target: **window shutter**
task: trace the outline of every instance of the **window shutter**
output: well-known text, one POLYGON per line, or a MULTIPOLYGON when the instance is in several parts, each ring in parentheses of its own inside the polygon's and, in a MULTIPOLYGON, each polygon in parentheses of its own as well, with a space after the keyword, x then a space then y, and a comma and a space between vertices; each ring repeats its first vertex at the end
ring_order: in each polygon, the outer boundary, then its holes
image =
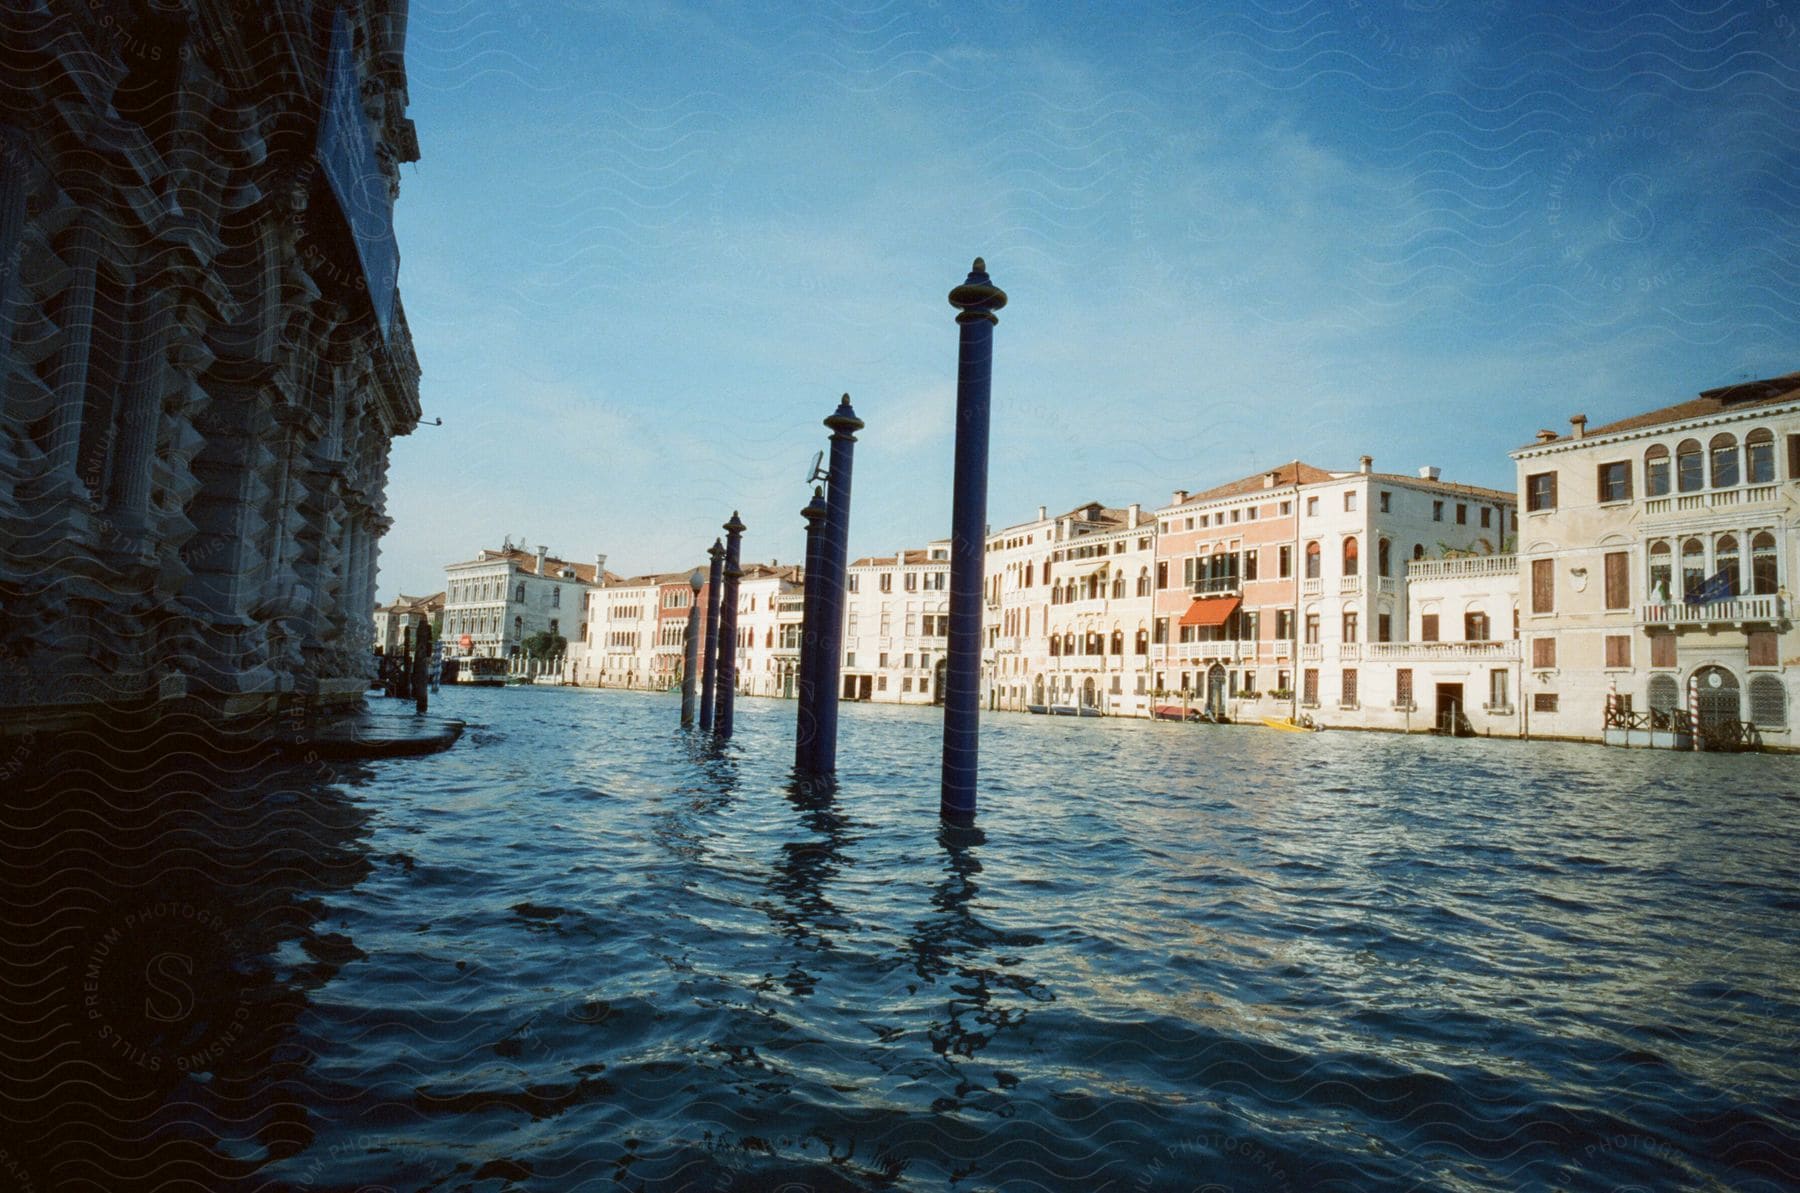
POLYGON ((1778 666, 1778 635, 1773 631, 1752 631, 1747 634, 1748 642, 1748 663, 1752 666, 1778 666))
POLYGON ((1437 614, 1424 614, 1421 618, 1421 628, 1422 640, 1428 642, 1435 642, 1439 640, 1439 619, 1437 614))
POLYGON ((1625 552, 1611 552, 1604 555, 1605 571, 1605 600, 1607 609, 1623 609, 1629 607, 1629 555, 1625 552))
POLYGON ((1532 612, 1537 613, 1554 612, 1554 560, 1534 560, 1532 564, 1532 612))
POLYGON ((1539 669, 1550 669, 1556 667, 1556 640, 1552 637, 1541 637, 1533 640, 1533 667, 1539 669))
POLYGON ((1674 634, 1665 632, 1651 635, 1651 667, 1676 667, 1676 642, 1674 634))

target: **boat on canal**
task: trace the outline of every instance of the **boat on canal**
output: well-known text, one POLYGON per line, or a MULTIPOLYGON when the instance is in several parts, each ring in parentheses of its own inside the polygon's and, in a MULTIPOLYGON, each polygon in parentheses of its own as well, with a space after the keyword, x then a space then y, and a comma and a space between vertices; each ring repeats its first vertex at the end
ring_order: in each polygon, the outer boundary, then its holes
POLYGON ((503 687, 507 681, 507 663, 505 659, 490 657, 477 657, 466 660, 466 667, 458 667, 458 682, 475 686, 503 687))
POLYGON ((1323 727, 1313 724, 1309 717, 1303 717, 1298 721, 1288 718, 1265 717, 1260 719, 1263 725, 1273 729, 1289 732, 1319 732, 1323 727))

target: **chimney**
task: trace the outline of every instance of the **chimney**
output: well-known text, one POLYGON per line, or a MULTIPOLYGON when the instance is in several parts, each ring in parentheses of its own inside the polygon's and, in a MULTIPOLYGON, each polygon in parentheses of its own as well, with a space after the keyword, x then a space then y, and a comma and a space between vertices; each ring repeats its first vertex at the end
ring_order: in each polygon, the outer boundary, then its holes
POLYGON ((1128 514, 1127 523, 1128 528, 1135 528, 1139 525, 1141 518, 1141 503, 1133 503, 1128 506, 1127 513, 1128 514))
POLYGON ((1178 505, 1186 501, 1189 495, 1187 490, 1176 489, 1173 493, 1171 501, 1171 505, 1178 505))
POLYGON ((1360 457, 1359 465, 1359 469, 1361 473, 1366 475, 1372 473, 1373 457, 1366 454, 1360 457))
POLYGON ((605 562, 607 557, 605 553, 596 553, 595 558, 595 581, 598 585, 604 583, 605 562))
POLYGON ((1584 438, 1587 419, 1586 414, 1577 414, 1570 417, 1571 430, 1572 438, 1578 440, 1584 438))
POLYGON ((540 576, 544 574, 547 549, 546 545, 539 545, 537 549, 535 573, 540 576))
POLYGON ((1047 520, 1047 507, 1041 504, 1037 509, 1037 521, 1041 522, 1047 520))
POLYGON ((1558 438, 1558 434, 1554 430, 1546 429, 1540 429, 1536 434, 1536 440, 1540 443, 1546 443, 1554 441, 1558 438))
POLYGON ((1423 466, 1418 469, 1418 476, 1422 479, 1433 481, 1438 480, 1441 474, 1441 469, 1436 466, 1423 466))
POLYGON ((1271 470, 1263 475, 1263 483, 1265 490, 1274 488, 1278 481, 1278 471, 1271 470))

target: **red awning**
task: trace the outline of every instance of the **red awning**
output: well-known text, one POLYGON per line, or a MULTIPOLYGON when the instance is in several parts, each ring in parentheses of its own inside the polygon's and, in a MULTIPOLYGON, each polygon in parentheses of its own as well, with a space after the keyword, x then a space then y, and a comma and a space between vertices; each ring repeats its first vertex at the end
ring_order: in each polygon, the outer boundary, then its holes
POLYGON ((1180 619, 1179 626, 1220 627, 1240 605, 1240 598, 1235 596, 1197 598, 1180 619))

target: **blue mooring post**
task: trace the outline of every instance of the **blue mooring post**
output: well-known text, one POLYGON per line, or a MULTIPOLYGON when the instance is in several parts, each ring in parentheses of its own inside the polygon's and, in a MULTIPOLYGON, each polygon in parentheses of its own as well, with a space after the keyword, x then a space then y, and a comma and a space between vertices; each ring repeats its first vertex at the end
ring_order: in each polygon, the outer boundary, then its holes
POLYGON ((703 682, 699 712, 699 728, 703 731, 711 730, 714 722, 717 654, 716 645, 719 634, 723 560, 726 550, 718 539, 708 550, 710 561, 707 590, 706 633, 701 648, 703 659, 703 682))
POLYGON ((855 432, 865 427, 845 393, 835 411, 823 421, 832 431, 826 488, 827 509, 821 552, 825 575, 819 608, 821 636, 817 654, 818 674, 815 697, 817 729, 813 768, 819 775, 835 772, 840 674, 842 665, 850 514, 855 432))
POLYGON ((816 486, 811 500, 801 512, 806 521, 806 541, 803 580, 803 614, 797 688, 798 701, 795 747, 795 767, 807 773, 816 769, 818 652, 821 616, 818 610, 821 590, 824 580, 822 558, 824 533, 823 526, 827 511, 823 490, 816 486))
POLYGON ((695 719, 696 692, 700 657, 699 597, 704 581, 702 572, 697 569, 689 577, 691 593, 690 608, 686 625, 686 637, 681 692, 681 724, 683 728, 692 727, 695 719))
POLYGON ((714 735, 720 739, 727 739, 732 735, 734 726, 736 637, 739 581, 742 573, 740 563, 741 535, 746 528, 735 511, 723 528, 727 531, 723 571, 723 585, 721 594, 717 667, 716 709, 714 719, 714 735))
POLYGON ((950 587, 950 628, 945 679, 941 801, 941 817, 957 823, 971 822, 975 814, 978 765, 981 633, 988 468, 994 313, 1006 305, 1007 295, 991 283, 983 260, 977 257, 965 282, 948 295, 960 327, 953 493, 950 587))

